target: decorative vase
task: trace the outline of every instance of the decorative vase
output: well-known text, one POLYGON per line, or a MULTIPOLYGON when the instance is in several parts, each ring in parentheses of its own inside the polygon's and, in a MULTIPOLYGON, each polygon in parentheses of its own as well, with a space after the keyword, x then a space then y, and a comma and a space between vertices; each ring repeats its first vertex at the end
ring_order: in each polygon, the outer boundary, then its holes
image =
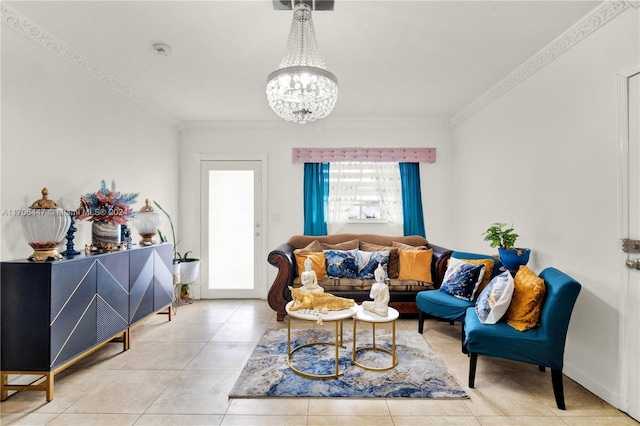
POLYGON ((98 249, 107 250, 115 250, 119 248, 121 235, 121 225, 113 222, 106 222, 94 221, 92 224, 92 245, 98 249))
POLYGON ((525 265, 528 263, 530 255, 530 249, 518 248, 513 249, 498 249, 500 259, 507 270, 517 270, 521 265, 525 265))
POLYGON ((42 198, 36 201, 28 208, 24 209, 25 214, 21 216, 21 225, 30 246, 34 249, 34 253, 27 260, 43 261, 51 259, 56 260, 62 259, 62 255, 57 250, 70 226, 71 219, 68 213, 63 210, 54 202, 48 199, 48 191, 46 187, 41 190, 42 198))

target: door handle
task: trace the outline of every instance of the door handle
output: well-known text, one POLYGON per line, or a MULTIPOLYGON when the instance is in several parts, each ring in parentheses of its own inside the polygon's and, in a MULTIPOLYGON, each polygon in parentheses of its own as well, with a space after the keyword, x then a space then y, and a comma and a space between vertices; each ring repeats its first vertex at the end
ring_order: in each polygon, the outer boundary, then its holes
POLYGON ((627 268, 631 269, 635 269, 640 270, 640 258, 638 259, 628 259, 626 260, 626 264, 627 268))

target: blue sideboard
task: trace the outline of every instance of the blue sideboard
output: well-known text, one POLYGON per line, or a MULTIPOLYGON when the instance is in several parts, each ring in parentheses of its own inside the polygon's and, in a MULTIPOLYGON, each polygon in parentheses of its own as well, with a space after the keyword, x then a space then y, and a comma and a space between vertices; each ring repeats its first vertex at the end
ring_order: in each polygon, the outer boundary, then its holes
POLYGON ((54 375, 116 338, 122 337, 123 350, 129 349, 131 326, 166 309, 171 321, 171 306, 174 295, 172 271, 172 243, 156 245, 98 254, 81 254, 58 261, 37 262, 25 260, 2 262, 0 275, 1 307, 1 367, 0 399, 5 400, 10 390, 45 391, 47 402, 53 398, 54 375), (8 383, 8 374, 33 374, 41 377, 29 385, 12 385, 8 383))

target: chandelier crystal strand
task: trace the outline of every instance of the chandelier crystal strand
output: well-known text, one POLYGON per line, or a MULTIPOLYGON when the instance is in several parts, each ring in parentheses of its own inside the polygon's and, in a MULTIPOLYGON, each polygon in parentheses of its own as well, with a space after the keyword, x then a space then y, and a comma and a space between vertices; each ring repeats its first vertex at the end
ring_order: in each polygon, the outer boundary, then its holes
POLYGON ((330 114, 336 102, 338 93, 337 78, 327 70, 316 40, 314 28, 311 18, 311 9, 306 3, 300 3, 295 5, 292 24, 287 44, 287 50, 278 69, 268 76, 266 93, 270 106, 278 116, 287 120, 302 124, 323 118, 330 114))

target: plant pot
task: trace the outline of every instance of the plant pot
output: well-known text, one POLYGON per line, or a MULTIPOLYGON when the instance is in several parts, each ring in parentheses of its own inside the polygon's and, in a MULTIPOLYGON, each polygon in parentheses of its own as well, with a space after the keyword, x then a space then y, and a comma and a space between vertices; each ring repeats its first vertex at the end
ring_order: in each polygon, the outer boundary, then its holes
POLYGON ((521 265, 525 265, 528 263, 530 255, 530 249, 521 248, 509 249, 502 249, 498 249, 500 259, 506 269, 511 270, 517 270, 521 265))
POLYGON ((197 279, 199 271, 200 261, 196 260, 194 261, 184 261, 180 262, 180 284, 189 284, 195 282, 197 279))

